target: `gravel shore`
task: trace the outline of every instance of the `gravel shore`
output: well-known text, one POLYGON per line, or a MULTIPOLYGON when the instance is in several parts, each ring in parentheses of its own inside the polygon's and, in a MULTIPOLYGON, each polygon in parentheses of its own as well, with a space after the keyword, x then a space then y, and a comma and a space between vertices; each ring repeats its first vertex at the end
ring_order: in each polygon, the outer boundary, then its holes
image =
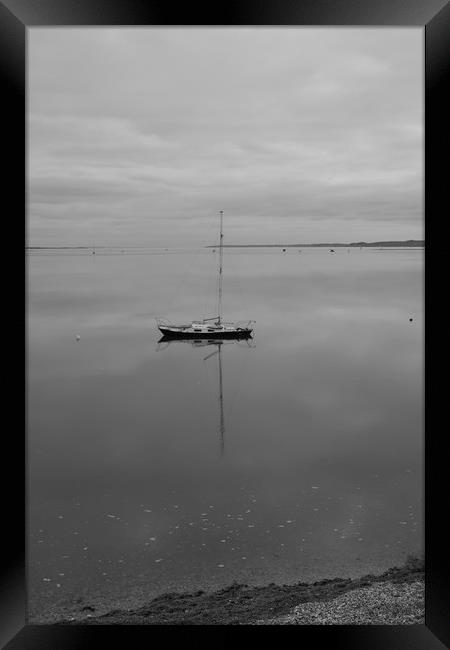
POLYGON ((424 580, 418 580, 410 583, 394 583, 390 582, 378 583, 371 586, 355 589, 341 596, 324 601, 304 603, 295 607, 289 614, 276 618, 258 621, 255 624, 284 625, 309 625, 313 624, 332 625, 347 624, 345 625, 372 624, 383 625, 420 624, 424 623, 424 580))
POLYGON ((164 594, 135 609, 117 610, 101 615, 96 614, 95 607, 83 606, 79 614, 67 620, 53 621, 57 624, 120 625, 217 625, 356 624, 419 624, 424 622, 424 566, 422 560, 411 558, 403 567, 395 567, 380 575, 368 575, 354 580, 337 578, 310 583, 298 583, 291 585, 280 585, 274 584, 258 587, 234 583, 224 589, 215 592, 171 593, 164 594))

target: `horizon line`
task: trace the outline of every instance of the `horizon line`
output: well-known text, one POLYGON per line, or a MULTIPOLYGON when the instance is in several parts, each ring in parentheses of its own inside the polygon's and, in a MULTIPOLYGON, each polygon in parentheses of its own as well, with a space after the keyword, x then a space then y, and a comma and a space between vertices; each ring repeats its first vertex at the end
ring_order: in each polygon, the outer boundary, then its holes
MULTIPOLYGON (((404 240, 387 240, 365 241, 364 240, 349 242, 327 242, 305 243, 268 243, 224 244, 223 247, 303 247, 326 246, 351 246, 393 244, 404 244, 408 243, 425 244, 425 239, 408 239, 404 240)), ((163 249, 169 247, 162 245, 157 246, 147 245, 140 245, 113 244, 109 245, 37 245, 25 246, 25 249, 83 249, 92 250, 98 248, 152 248, 163 249)), ((202 247, 207 248, 218 248, 219 244, 210 244, 202 247)), ((175 246, 179 248, 197 248, 198 246, 192 245, 190 246, 175 246)))

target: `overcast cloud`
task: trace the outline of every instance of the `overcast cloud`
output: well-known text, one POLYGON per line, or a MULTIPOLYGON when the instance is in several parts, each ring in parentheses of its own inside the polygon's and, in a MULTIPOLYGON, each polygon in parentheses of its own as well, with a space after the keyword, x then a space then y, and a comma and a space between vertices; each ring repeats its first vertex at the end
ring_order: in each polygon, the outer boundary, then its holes
POLYGON ((216 236, 218 210, 226 210, 226 243, 284 243, 423 238, 423 30, 419 28, 340 29, 336 28, 117 28, 31 28, 29 34, 29 93, 28 97, 29 169, 28 245, 116 245, 187 246, 208 243, 216 236))

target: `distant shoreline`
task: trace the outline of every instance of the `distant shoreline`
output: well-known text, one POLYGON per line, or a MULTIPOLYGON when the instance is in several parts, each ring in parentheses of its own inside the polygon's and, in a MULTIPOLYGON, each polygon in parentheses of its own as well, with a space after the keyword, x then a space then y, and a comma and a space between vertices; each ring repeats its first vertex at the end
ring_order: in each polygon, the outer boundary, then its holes
MULTIPOLYGON (((287 248, 332 247, 344 247, 348 248, 353 247, 425 247, 425 240, 408 240, 406 241, 390 241, 368 242, 336 243, 325 243, 303 244, 223 244, 224 248, 248 248, 265 247, 287 248)), ((217 246, 210 245, 205 248, 216 248, 217 246)))

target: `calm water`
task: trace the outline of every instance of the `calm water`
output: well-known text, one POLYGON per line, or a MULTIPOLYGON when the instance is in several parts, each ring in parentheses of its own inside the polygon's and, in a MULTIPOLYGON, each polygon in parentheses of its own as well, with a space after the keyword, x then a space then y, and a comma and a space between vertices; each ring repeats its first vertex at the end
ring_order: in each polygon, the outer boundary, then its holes
POLYGON ((174 321, 215 315, 216 257, 211 251, 148 250, 44 251, 28 253, 28 426, 29 518, 28 571, 31 620, 44 620, 53 610, 80 616, 80 607, 89 603, 102 611, 114 606, 126 606, 168 590, 208 589, 236 581, 257 584, 361 575, 386 569, 423 549, 423 250, 350 250, 343 248, 332 254, 327 249, 226 251, 224 263, 224 316, 228 319, 256 319, 255 337, 251 344, 230 342, 218 345, 198 346, 183 342, 160 344, 154 316, 165 316, 174 321), (220 430, 219 361, 222 368, 224 431, 220 430))

